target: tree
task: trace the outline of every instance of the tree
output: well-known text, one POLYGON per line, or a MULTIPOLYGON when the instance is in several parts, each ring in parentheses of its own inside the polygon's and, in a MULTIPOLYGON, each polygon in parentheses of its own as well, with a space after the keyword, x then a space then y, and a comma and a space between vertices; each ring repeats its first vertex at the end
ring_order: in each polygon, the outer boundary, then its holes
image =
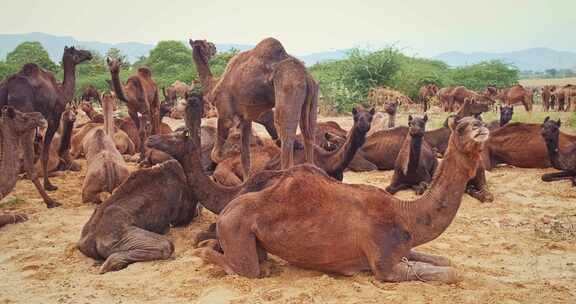
POLYGON ((557 74, 557 70, 555 69, 546 69, 545 72, 549 77, 554 78, 555 78, 557 74))
POLYGON ((34 41, 35 42, 24 42, 19 45, 11 52, 7 55, 6 64, 20 67, 27 63, 35 63, 42 68, 49 70, 53 72, 57 72, 58 66, 50 59, 49 55, 42 45, 38 42, 34 41))
POLYGON ((121 62, 122 66, 124 66, 128 67, 130 64, 128 60, 126 55, 122 54, 121 50, 120 50, 116 48, 111 48, 107 51, 106 56, 107 57, 117 59, 121 62))
POLYGON ((155 48, 151 50, 147 62, 148 67, 152 69, 153 73, 158 74, 170 74, 172 75, 180 73, 185 70, 191 71, 193 67, 191 50, 181 42, 171 40, 173 41, 162 41, 157 44, 155 48))

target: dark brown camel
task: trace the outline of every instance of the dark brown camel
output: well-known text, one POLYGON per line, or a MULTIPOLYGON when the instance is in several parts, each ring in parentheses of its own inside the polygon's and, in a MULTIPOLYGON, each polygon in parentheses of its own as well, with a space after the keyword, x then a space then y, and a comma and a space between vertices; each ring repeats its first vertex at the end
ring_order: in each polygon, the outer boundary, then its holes
POLYGON ((100 273, 120 270, 135 262, 151 261, 170 258, 174 251, 174 245, 168 238, 162 235, 167 233, 171 227, 187 225, 198 215, 197 202, 186 192, 186 177, 181 167, 177 161, 171 160, 153 167, 139 170, 132 173, 124 183, 120 185, 108 199, 96 208, 90 219, 83 228, 80 239, 77 244, 78 249, 85 255, 96 260, 105 260, 100 269, 100 273))
POLYGON ((503 126, 510 122, 513 116, 514 108, 513 106, 504 105, 504 106, 500 105, 500 116, 499 120, 491 121, 488 125, 489 130, 493 131, 495 129, 503 126))
POLYGON ((552 85, 546 85, 542 87, 541 92, 542 103, 543 111, 547 111, 554 110, 555 106, 555 97, 554 93, 556 89, 556 86, 552 85))
POLYGON ((99 92, 98 91, 93 85, 87 85, 83 90, 83 92, 81 96, 81 100, 91 102, 95 100, 101 105, 102 105, 99 92))
POLYGON ((438 93, 439 89, 435 84, 428 84, 426 85, 421 87, 419 91, 418 99, 419 103, 421 103, 423 107, 423 112, 427 112, 429 105, 430 99, 438 93))
MULTIPOLYGON (((0 200, 10 193, 16 184, 20 170, 20 152, 29 153, 33 153, 33 131, 46 125, 42 114, 37 112, 23 113, 14 109, 10 106, 3 108, 0 117, 0 173, 0 200)), ((20 213, 15 215, 0 215, 0 227, 9 224, 25 221, 28 218, 20 213)), ((33 166, 33 158, 24 158, 24 167, 30 176, 34 175, 33 166)), ((45 200, 49 202, 53 205, 58 205, 46 196, 45 200)), ((41 192, 42 196, 47 195, 41 192)), ((43 190, 40 186, 38 190, 43 190)))
POLYGON ((483 144, 489 132, 479 120, 468 117, 461 120, 454 128, 445 159, 440 165, 429 190, 421 197, 413 201, 401 201, 379 188, 371 186, 341 183, 324 175, 322 171, 311 165, 302 165, 283 171, 281 177, 270 186, 260 191, 241 195, 228 204, 218 218, 217 225, 218 240, 208 240, 197 252, 204 260, 222 267, 227 273, 255 278, 262 275, 260 264, 266 257, 266 252, 275 255, 298 267, 339 274, 350 275, 363 271, 371 270, 378 281, 393 282, 420 280, 450 283, 459 280, 456 270, 450 267, 449 259, 411 251, 416 247, 434 240, 444 232, 453 220, 459 208, 467 180, 474 176, 483 144), (221 248, 223 253, 214 249, 221 248))
MULTIPOLYGON (((140 160, 144 159, 145 145, 141 143, 151 134, 159 134, 160 130, 160 102, 158 94, 158 89, 152 77, 151 71, 146 67, 139 68, 137 74, 128 78, 125 85, 121 84, 119 73, 121 62, 116 59, 107 58, 107 62, 111 73, 113 89, 118 98, 127 104, 129 114, 139 134, 140 143, 133 142, 139 147, 140 155, 140 160)), ((129 135, 131 134, 125 131, 129 135)))
POLYGON ((212 157, 217 163, 221 158, 221 148, 235 119, 239 119, 242 132, 242 160, 245 177, 250 175, 250 151, 249 146, 252 121, 257 120, 264 113, 275 107, 274 121, 281 141, 282 155, 282 168, 286 169, 293 165, 293 151, 296 132, 299 123, 303 134, 307 162, 313 162, 313 149, 316 120, 318 86, 312 77, 307 71, 303 63, 294 57, 288 55, 279 41, 272 38, 267 38, 258 43, 252 50, 239 53, 231 59, 224 73, 212 91, 205 92, 206 97, 218 110, 217 138, 212 157))
POLYGON ((446 112, 458 111, 459 108, 464 104, 466 99, 470 99, 478 103, 488 104, 486 105, 491 106, 494 104, 494 100, 486 93, 481 94, 470 90, 465 87, 461 86, 455 87, 449 87, 441 89, 437 93, 444 110, 446 112))
POLYGON ((503 89, 496 95, 495 99, 500 100, 505 104, 510 106, 514 106, 516 104, 523 104, 527 112, 531 112, 533 105, 533 94, 532 90, 524 88, 522 85, 518 84, 508 88, 503 89))
MULTIPOLYGON (((62 114, 65 110, 67 103, 72 101, 74 95, 76 74, 75 76, 76 65, 88 60, 91 60, 92 56, 90 52, 82 50, 78 50, 73 47, 65 47, 63 56, 64 78, 63 83, 58 83, 55 78, 52 72, 47 71, 40 68, 35 64, 25 64, 19 72, 8 77, 0 85, 0 107, 11 105, 23 112, 40 112, 46 118, 48 125, 44 140, 41 158, 44 173, 47 172, 49 153, 52 140, 59 126, 62 114)), ((49 191, 53 191, 58 188, 51 184, 47 174, 44 177, 44 188, 49 191)), ((63 138, 62 143, 70 142, 70 138, 63 138)), ((50 202, 45 199, 47 206, 54 207, 50 202)), ((36 173, 31 175, 32 180, 36 180, 36 173)), ((70 159, 63 155, 59 155, 64 159, 70 159)), ((67 136, 72 136, 70 131, 67 136)))
POLYGON ((562 172, 545 174, 542 176, 542 180, 547 182, 556 181, 567 178, 572 180, 572 185, 576 187, 576 142, 572 143, 565 151, 560 151, 558 147, 559 143, 561 121, 550 120, 547 116, 541 127, 541 134, 546 144, 548 153, 552 167, 561 171, 562 172))
POLYGON ((418 195, 424 193, 431 181, 438 164, 435 154, 430 145, 423 140, 425 130, 425 126, 428 119, 426 114, 423 118, 408 116, 408 133, 405 138, 395 162, 394 174, 390 185, 385 190, 392 194, 404 189, 412 187, 418 195))

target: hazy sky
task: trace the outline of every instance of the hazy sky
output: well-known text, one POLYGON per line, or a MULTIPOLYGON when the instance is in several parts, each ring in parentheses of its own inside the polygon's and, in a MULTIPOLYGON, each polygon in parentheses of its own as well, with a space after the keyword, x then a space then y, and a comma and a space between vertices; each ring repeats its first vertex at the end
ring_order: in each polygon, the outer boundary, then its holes
POLYGON ((255 44, 264 37, 272 36, 278 38, 289 52, 299 54, 353 47, 377 47, 394 43, 409 53, 430 56, 446 51, 510 51, 533 47, 544 47, 576 51, 576 0, 480 0, 476 1, 458 0, 368 0, 327 1, 311 0, 246 0, 224 1, 166 0, 162 1, 104 0, 86 1, 74 0, 0 0, 0 33, 43 32, 56 35, 69 35, 84 41, 121 42, 134 41, 152 43, 165 39, 203 38, 214 42, 255 44))

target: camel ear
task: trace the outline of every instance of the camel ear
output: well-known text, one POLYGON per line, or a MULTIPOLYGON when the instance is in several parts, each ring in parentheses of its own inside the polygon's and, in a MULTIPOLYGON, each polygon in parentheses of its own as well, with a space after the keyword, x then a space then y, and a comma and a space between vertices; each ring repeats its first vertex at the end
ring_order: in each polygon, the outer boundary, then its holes
POLYGON ((544 119, 544 123, 547 123, 545 122, 549 121, 550 117, 548 116, 544 119))
POLYGON ((189 39, 189 44, 192 48, 194 44, 194 40, 193 39, 189 39))
POLYGON ((371 114, 369 115, 374 115, 375 113, 375 109, 376 108, 372 107, 369 112, 371 114))
POLYGON ((409 115, 408 117, 408 121, 411 122, 413 119, 412 115, 409 115))
POLYGON ((107 64, 110 64, 111 63, 111 59, 108 55, 106 58, 107 64))
POLYGON ((352 109, 352 113, 354 116, 357 115, 357 109, 355 107, 352 109))

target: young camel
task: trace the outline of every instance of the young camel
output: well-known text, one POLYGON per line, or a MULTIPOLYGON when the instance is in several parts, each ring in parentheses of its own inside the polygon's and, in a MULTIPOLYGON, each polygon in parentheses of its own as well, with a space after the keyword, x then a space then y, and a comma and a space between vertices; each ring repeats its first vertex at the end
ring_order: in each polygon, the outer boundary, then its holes
POLYGON ((412 187, 418 195, 423 194, 431 181, 438 164, 435 154, 430 145, 423 140, 425 130, 425 126, 428 119, 426 114, 422 118, 409 116, 408 119, 408 133, 403 143, 395 163, 394 173, 391 184, 386 189, 386 191, 393 194, 405 188, 412 187))
POLYGON ((324 175, 322 171, 310 165, 300 165, 284 171, 274 183, 261 191, 241 195, 228 204, 218 217, 217 226, 218 241, 208 239, 197 252, 204 260, 222 267, 227 273, 253 278, 261 276, 260 262, 266 258, 266 253, 271 253, 298 267, 347 275, 371 269, 378 281, 393 282, 419 280, 451 283, 458 280, 458 275, 446 258, 416 252, 411 249, 436 239, 445 231, 454 218, 459 208, 467 181, 475 175, 483 143, 487 140, 489 132, 482 122, 469 116, 460 120, 457 125, 451 124, 453 131, 444 161, 440 165, 430 187, 423 196, 413 201, 403 201, 374 186, 341 183, 324 175))
MULTIPOLYGON (((127 80, 126 85, 122 85, 120 80, 119 73, 121 62, 116 59, 107 58, 107 63, 111 73, 113 89, 118 98, 126 103, 130 117, 138 130, 141 143, 151 134, 159 134, 160 124, 160 120, 159 116, 160 110, 160 103, 158 89, 152 77, 151 71, 147 68, 139 68, 137 74, 132 76, 127 80)), ((140 144, 140 161, 144 158, 145 144, 140 144)))
POLYGON ((104 129, 98 128, 91 134, 87 135, 83 143, 83 149, 85 152, 88 166, 82 189, 82 203, 93 202, 98 204, 101 203, 100 192, 107 192, 112 193, 114 189, 120 185, 129 176, 129 171, 121 154, 117 149, 113 140, 114 132, 113 109, 113 101, 110 95, 104 95, 102 101, 104 116, 104 129))
POLYGON ((242 132, 242 142, 241 151, 244 177, 248 177, 250 173, 250 151, 249 147, 252 121, 256 120, 264 113, 275 107, 274 119, 281 141, 282 156, 281 167, 285 169, 293 165, 293 149, 298 123, 303 134, 306 154, 306 161, 312 164, 314 151, 313 147, 316 121, 318 86, 303 64, 296 58, 287 54, 281 43, 273 38, 266 38, 259 43, 251 50, 240 53, 230 60, 223 75, 213 89, 205 93, 206 97, 218 110, 217 140, 211 157, 216 162, 222 161, 221 148, 235 119, 239 119, 242 132))
MULTIPOLYGON (((10 193, 16 184, 20 170, 20 152, 29 153, 33 153, 33 131, 38 128, 44 127, 46 123, 41 113, 35 112, 23 113, 14 109, 13 107, 3 107, 0 119, 0 200, 10 193)), ((14 215, 0 215, 0 227, 8 224, 12 224, 24 221, 27 219, 26 215, 18 214, 14 215)), ((28 174, 31 174, 31 168, 35 165, 29 161, 32 157, 28 158, 24 158, 24 166, 28 174)))
POLYGON ((558 118, 558 121, 550 120, 549 117, 546 117, 541 127, 541 134, 546 144, 548 153, 552 166, 556 169, 560 170, 562 172, 545 174, 542 176, 542 180, 547 182, 556 181, 568 178, 572 180, 572 185, 576 187, 576 142, 563 151, 558 150, 561 121, 558 118))

